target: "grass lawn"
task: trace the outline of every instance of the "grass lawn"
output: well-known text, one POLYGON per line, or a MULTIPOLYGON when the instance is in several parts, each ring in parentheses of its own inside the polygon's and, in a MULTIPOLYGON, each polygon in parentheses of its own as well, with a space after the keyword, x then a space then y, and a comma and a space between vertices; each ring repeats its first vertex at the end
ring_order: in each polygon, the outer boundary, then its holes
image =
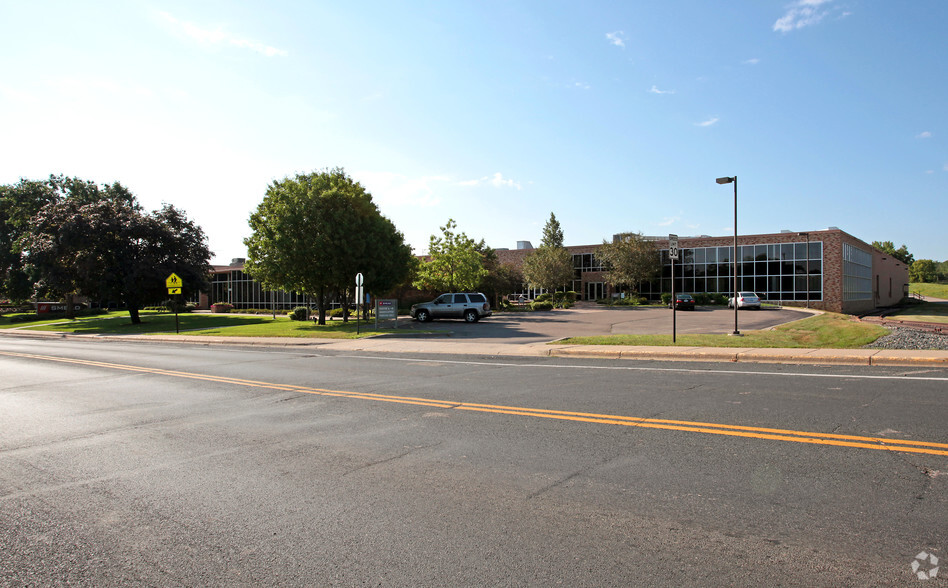
POLYGON ((619 335, 569 338, 556 343, 597 345, 678 346, 788 348, 859 348, 890 332, 883 327, 857 322, 847 315, 825 313, 778 326, 773 329, 757 331, 742 331, 744 337, 735 337, 724 334, 677 335, 677 342, 673 344, 671 335, 619 335))
POLYGON ((904 307, 890 314, 885 315, 888 318, 892 318, 910 321, 932 322, 939 323, 948 323, 948 303, 943 303, 926 302, 919 304, 912 304, 904 307))
MULTIPOLYGON (((0 329, 23 328, 31 329, 37 327, 48 325, 66 323, 70 325, 76 325, 83 324, 87 321, 99 321, 128 319, 128 313, 125 311, 111 311, 104 314, 79 317, 71 321, 61 317, 57 318, 49 319, 35 313, 17 313, 0 316, 0 329), (22 319, 14 322, 13 317, 22 319), (28 317, 24 322, 21 317, 28 317)), ((143 311, 139 314, 143 319, 157 313, 150 311, 143 311)), ((170 315, 172 319, 172 330, 173 328, 173 315, 170 315)), ((60 330, 58 329, 46 329, 49 330, 60 330)))
POLYGON ((913 293, 917 292, 922 295, 948 300, 948 284, 944 283, 909 283, 909 292, 913 293))
MULTIPOLYGON (((332 338, 355 338, 368 336, 377 333, 368 329, 370 325, 374 327, 374 323, 361 323, 361 334, 356 334, 357 327, 354 319, 347 324, 340 321, 327 321, 326 326, 317 326, 311 321, 292 321, 283 315, 275 319, 267 315, 254 316, 219 314, 178 314, 181 334, 204 336, 291 337, 332 338)), ((141 313, 142 324, 133 325, 125 312, 68 321, 40 321, 33 323, 17 323, 3 327, 22 327, 26 330, 53 331, 81 334, 166 334, 175 332, 175 318, 173 314, 162 313, 158 314, 141 313)))

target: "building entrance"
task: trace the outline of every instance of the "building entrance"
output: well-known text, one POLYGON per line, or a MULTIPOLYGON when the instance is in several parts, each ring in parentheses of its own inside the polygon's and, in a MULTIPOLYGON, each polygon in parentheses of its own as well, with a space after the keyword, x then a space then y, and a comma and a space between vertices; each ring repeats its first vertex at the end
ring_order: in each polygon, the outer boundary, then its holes
POLYGON ((602 282, 587 282, 585 285, 584 300, 589 300, 594 301, 605 297, 605 284, 602 282))

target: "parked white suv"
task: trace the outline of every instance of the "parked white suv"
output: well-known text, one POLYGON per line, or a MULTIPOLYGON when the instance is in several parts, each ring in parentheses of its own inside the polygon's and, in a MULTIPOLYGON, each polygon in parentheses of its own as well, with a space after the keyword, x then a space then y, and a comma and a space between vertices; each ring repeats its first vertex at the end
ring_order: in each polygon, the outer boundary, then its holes
POLYGON ((476 322, 483 317, 491 316, 492 312, 488 301, 485 295, 481 293, 446 293, 429 302, 414 304, 410 310, 410 316, 421 322, 426 322, 438 318, 461 318, 470 323, 476 322))

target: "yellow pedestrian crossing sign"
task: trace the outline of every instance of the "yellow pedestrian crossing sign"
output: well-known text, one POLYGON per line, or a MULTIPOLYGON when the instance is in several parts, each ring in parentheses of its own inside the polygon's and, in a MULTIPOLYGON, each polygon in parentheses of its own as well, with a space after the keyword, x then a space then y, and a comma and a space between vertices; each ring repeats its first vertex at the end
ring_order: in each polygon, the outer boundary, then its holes
POLYGON ((167 277, 166 282, 166 286, 168 290, 168 295, 181 294, 183 283, 180 277, 173 273, 167 277))

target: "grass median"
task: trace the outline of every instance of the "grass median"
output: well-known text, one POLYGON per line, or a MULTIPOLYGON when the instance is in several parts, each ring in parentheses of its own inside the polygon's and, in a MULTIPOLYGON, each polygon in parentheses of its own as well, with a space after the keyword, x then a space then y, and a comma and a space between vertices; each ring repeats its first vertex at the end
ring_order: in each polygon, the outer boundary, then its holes
MULTIPOLYGON (((362 322, 358 334, 355 319, 345 323, 341 321, 327 321, 326 326, 319 326, 310 321, 293 321, 282 315, 275 319, 266 315, 257 316, 220 314, 178 314, 179 329, 182 335, 204 336, 252 337, 353 338, 365 337, 379 332, 367 330, 371 323, 362 322)), ((175 315, 166 313, 141 313, 141 324, 132 324, 126 312, 77 319, 69 321, 65 320, 10 323, 0 325, 5 328, 17 327, 28 331, 52 331, 78 334, 99 335, 175 334, 175 315)))
POLYGON ((618 335, 566 338, 555 343, 560 344, 656 346, 737 347, 772 348, 819 348, 848 349, 859 348, 890 332, 881 326, 858 322, 848 315, 825 313, 778 326, 768 330, 742 331, 744 336, 736 337, 725 334, 685 334, 677 336, 677 342, 673 343, 671 335, 618 335))

